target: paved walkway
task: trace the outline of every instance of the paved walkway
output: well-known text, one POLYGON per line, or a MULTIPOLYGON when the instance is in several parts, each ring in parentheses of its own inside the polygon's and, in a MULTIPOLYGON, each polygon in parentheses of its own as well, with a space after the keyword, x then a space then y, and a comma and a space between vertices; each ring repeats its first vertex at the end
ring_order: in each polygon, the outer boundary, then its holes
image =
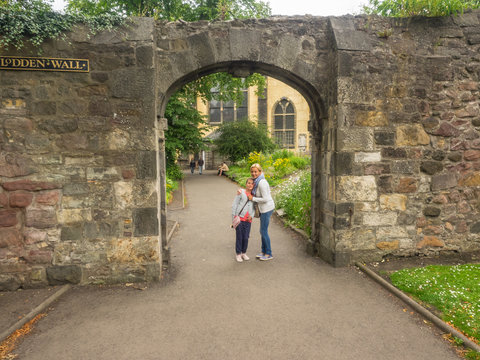
MULTIPOLYGON (((238 264, 234 259, 234 232, 229 228, 230 209, 237 185, 208 171, 205 175, 186 175, 187 208, 169 213, 182 224, 172 240, 172 270, 163 283, 150 285, 145 291, 122 287, 95 288, 91 287, 75 287, 64 296, 18 348, 19 359, 143 359, 346 359, 458 359, 457 355, 435 330, 404 308, 402 303, 353 268, 336 269, 318 259, 306 255, 302 244, 293 232, 285 228, 276 220, 272 221, 270 232, 275 259, 268 262, 253 260, 238 264)), ((259 247, 258 220, 254 221, 248 254, 253 258, 259 247)))

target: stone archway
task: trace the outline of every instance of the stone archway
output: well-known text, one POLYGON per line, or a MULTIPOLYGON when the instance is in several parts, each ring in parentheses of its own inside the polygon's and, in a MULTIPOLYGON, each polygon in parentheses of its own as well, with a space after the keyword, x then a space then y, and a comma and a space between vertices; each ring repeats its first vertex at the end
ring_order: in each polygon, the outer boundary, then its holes
POLYGON ((478 10, 456 17, 396 20, 373 17, 291 17, 223 22, 157 23, 152 19, 138 18, 125 27, 91 37, 80 28, 63 40, 47 42, 43 47, 43 58, 66 59, 60 72, 42 69, 47 60, 32 61, 31 49, 0 51, 0 285, 3 289, 69 282, 92 283, 152 280, 160 277, 162 254, 164 204, 161 174, 164 169, 159 153, 164 107, 173 91, 192 79, 221 70, 241 76, 254 71, 273 76, 295 88, 306 98, 311 110, 311 132, 314 138, 312 181, 313 232, 309 251, 340 267, 358 260, 380 259, 389 254, 403 256, 454 251, 471 251, 480 249, 479 199, 480 195, 480 126, 478 53, 480 49, 478 10), (79 58, 90 62, 89 69, 79 72, 79 58))

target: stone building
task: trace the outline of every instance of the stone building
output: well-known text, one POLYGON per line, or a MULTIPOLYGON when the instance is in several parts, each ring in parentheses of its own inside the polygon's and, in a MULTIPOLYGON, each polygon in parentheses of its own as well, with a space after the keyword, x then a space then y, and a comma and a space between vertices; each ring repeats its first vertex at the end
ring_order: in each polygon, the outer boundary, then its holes
POLYGON ((164 111, 170 95, 184 84, 204 75, 224 70, 240 77, 255 72, 281 80, 300 92, 309 106, 312 162, 312 234, 306 249, 335 266, 345 266, 356 260, 378 260, 387 255, 408 256, 480 250, 480 118, 479 97, 480 55, 480 12, 474 11, 457 17, 396 19, 363 16, 327 17, 282 17, 259 20, 236 20, 227 22, 167 23, 139 17, 122 28, 92 36, 80 26, 65 39, 44 43, 41 57, 33 55, 35 48, 0 50, 0 289, 11 289, 61 283, 105 283, 159 279, 163 265, 167 265, 164 142, 164 111))

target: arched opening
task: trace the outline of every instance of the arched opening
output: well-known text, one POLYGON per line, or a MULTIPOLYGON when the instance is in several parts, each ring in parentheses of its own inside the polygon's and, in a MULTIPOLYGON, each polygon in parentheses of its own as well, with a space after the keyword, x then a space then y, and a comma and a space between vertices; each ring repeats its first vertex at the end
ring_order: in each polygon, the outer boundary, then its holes
MULTIPOLYGON (((315 225, 321 217, 322 206, 320 202, 321 186, 320 175, 323 164, 320 145, 322 141, 322 119, 327 118, 323 100, 318 90, 305 79, 301 78, 297 75, 273 65, 257 62, 232 61, 214 64, 189 73, 178 79, 170 85, 164 96, 160 96, 160 106, 159 113, 163 118, 168 101, 174 92, 190 82, 210 74, 218 72, 227 72, 236 77, 244 77, 255 72, 278 80, 290 86, 301 94, 307 103, 309 111, 308 128, 306 139, 312 138, 310 150, 312 158, 311 174, 312 178, 312 200, 311 215, 312 235, 307 246, 307 250, 312 253, 318 252, 314 246, 315 238, 319 237, 318 226, 315 225)), ((272 110, 271 128, 272 134, 276 136, 275 130, 281 132, 282 140, 288 132, 290 144, 295 144, 299 141, 295 137, 295 118, 291 119, 295 114, 295 109, 292 103, 286 98, 282 98, 277 101, 275 106, 272 110), (275 128, 275 119, 277 115, 282 121, 281 129, 275 128), (278 112, 275 107, 280 105, 278 112)), ((239 105, 217 102, 213 102, 208 110, 215 123, 223 123, 236 120, 243 109, 239 105)), ((161 215, 166 214, 166 202, 162 200, 160 211, 161 215)), ((164 254, 164 258, 168 258, 168 254, 164 254)), ((166 222, 166 216, 161 222, 166 222)), ((161 197, 165 197, 164 190, 161 197)))

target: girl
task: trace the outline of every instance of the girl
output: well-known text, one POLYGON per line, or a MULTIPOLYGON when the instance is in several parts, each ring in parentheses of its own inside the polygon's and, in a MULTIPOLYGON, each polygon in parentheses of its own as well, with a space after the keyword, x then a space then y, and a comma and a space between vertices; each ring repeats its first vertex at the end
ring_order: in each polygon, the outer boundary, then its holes
POLYGON ((254 180, 250 177, 246 182, 246 189, 241 191, 235 198, 232 207, 232 221, 234 216, 239 216, 241 221, 235 229, 236 231, 236 261, 241 262, 244 260, 249 260, 249 258, 246 254, 250 232, 252 219, 252 215, 254 214, 253 203, 247 198, 250 195, 254 185, 254 180))

